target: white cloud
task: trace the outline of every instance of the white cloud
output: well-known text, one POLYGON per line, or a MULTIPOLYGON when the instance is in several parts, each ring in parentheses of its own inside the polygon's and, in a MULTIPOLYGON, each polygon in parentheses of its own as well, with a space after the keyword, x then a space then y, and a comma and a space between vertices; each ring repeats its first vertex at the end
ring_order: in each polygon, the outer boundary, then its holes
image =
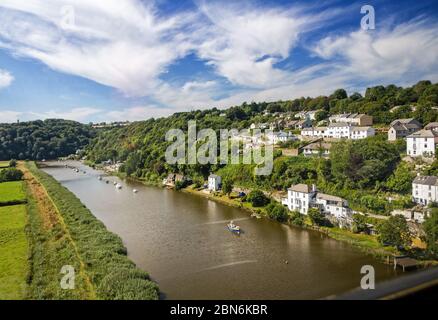
POLYGON ((78 0, 73 3, 75 23, 65 28, 64 23, 63 8, 72 2, 65 0, 40 0, 20 1, 3 0, 0 4, 3 8, 0 12, 0 45, 11 50, 14 54, 37 59, 56 70, 84 77, 105 85, 119 89, 126 94, 139 96, 149 94, 156 83, 158 76, 165 71, 167 66, 187 53, 190 47, 188 39, 180 30, 187 27, 192 18, 190 14, 163 18, 159 18, 153 7, 144 5, 141 1, 135 0, 120 1, 116 0, 98 0, 94 1, 78 0))
POLYGON ((435 75, 433 80, 438 80, 438 66, 438 25, 422 23, 414 21, 402 24, 393 29, 378 29, 373 32, 359 30, 339 37, 327 37, 321 40, 314 48, 314 53, 323 58, 332 61, 333 72, 349 74, 352 78, 376 81, 416 81, 426 76, 435 75))
MULTIPOLYGON (((110 111, 92 108, 75 109, 71 111, 24 112, 20 117, 61 117, 82 121, 89 119, 117 120, 121 119, 138 120, 166 115, 195 108, 226 107, 248 101, 265 101, 331 93, 336 88, 382 82, 411 83, 422 78, 438 81, 438 26, 427 22, 412 21, 391 29, 387 27, 368 32, 357 31, 321 39, 310 49, 313 54, 326 60, 294 70, 290 67, 280 67, 278 63, 288 59, 297 46, 309 46, 301 41, 302 37, 314 30, 325 33, 333 18, 352 8, 343 9, 335 8, 316 14, 317 8, 299 8, 295 5, 287 7, 272 7, 226 2, 201 2, 195 10, 166 16, 158 12, 153 3, 139 0, 77 0, 73 2, 75 24, 67 24, 70 0, 0 0, 0 47, 8 50, 14 55, 36 59, 58 71, 83 77, 116 89, 128 96, 147 97, 151 104, 110 111), (184 83, 178 85, 160 78, 172 65, 189 54, 194 54, 213 69, 218 78, 207 74, 188 76, 184 83)), ((5 78, 0 69, 0 89, 5 78)), ((295 61, 288 61, 288 65, 296 67, 295 61)), ((9 120, 15 117, 9 112, 9 120)))
POLYGON ((107 121, 109 122, 114 121, 118 121, 121 119, 131 121, 139 121, 155 117, 159 117, 172 114, 175 111, 163 109, 153 105, 147 106, 141 106, 131 107, 100 114, 98 118, 102 121, 107 121))
POLYGON ((0 69, 0 89, 5 88, 9 86, 10 86, 14 79, 14 78, 11 74, 11 73, 5 70, 0 69))
POLYGON ((3 110, 1 111, 0 112, 0 123, 7 123, 16 122, 20 117, 22 113, 20 112, 8 110, 3 110))
POLYGON ((29 111, 24 111, 2 110, 0 112, 0 123, 5 123, 16 122, 17 120, 24 121, 30 121, 40 119, 63 119, 76 121, 81 122, 86 122, 89 118, 89 117, 97 115, 104 111, 101 109, 80 107, 82 108, 74 108, 66 111, 52 110, 45 111, 41 112, 29 111))

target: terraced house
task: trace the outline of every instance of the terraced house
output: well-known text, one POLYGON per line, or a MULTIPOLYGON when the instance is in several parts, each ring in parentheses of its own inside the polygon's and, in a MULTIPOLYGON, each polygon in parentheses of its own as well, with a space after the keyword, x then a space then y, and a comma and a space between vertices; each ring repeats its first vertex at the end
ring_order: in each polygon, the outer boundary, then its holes
POLYGON ((364 139, 375 135, 375 129, 371 127, 367 126, 354 126, 348 123, 339 123, 332 123, 327 127, 319 127, 303 129, 301 133, 302 136, 307 137, 333 138, 340 139, 351 139, 353 140, 364 139))
POLYGON ((438 144, 438 130, 428 130, 424 129, 407 136, 407 154, 412 157, 423 157, 430 158, 434 157, 436 152, 436 148, 438 144))
POLYGON ((414 180, 412 186, 412 197, 414 202, 421 205, 425 206, 433 202, 438 202, 438 177, 434 176, 417 176, 414 180))
POLYGON ((421 130, 422 126, 420 122, 413 118, 408 118, 410 119, 402 119, 394 120, 390 125, 390 127, 388 133, 388 140, 390 141, 394 141, 400 138, 404 138, 413 133, 417 131, 421 130))

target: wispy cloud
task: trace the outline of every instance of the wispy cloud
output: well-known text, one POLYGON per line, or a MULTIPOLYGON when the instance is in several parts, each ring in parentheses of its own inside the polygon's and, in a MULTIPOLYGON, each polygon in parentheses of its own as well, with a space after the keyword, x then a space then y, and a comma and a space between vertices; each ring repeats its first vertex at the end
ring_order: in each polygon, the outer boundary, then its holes
POLYGON ((336 37, 327 37, 321 40, 313 49, 314 53, 324 59, 331 62, 332 72, 348 74, 352 78, 363 79, 367 81, 396 81, 400 84, 400 80, 407 82, 416 81, 424 77, 433 78, 429 80, 438 80, 438 37, 438 24, 425 21, 420 22, 415 20, 397 26, 393 29, 389 28, 378 29, 373 32, 359 30, 348 34, 336 37))
MULTIPOLYGON (((81 121, 91 117, 108 120, 121 118, 135 120, 165 115, 193 108, 224 107, 248 101, 260 101, 284 99, 310 95, 328 94, 336 88, 362 86, 380 81, 400 84, 411 83, 424 78, 438 81, 438 25, 432 21, 413 20, 394 27, 389 24, 379 25, 377 30, 366 32, 361 30, 349 31, 336 30, 336 36, 327 36, 331 25, 346 12, 350 12, 352 7, 345 8, 325 6, 323 11, 316 5, 309 6, 295 5, 269 6, 265 3, 196 1, 194 9, 187 9, 169 15, 159 11, 153 2, 137 0, 95 0, 77 0, 73 2, 66 0, 0 0, 0 47, 9 51, 15 56, 32 58, 42 62, 54 70, 82 77, 116 89, 129 98, 146 98, 149 102, 111 111, 92 108, 71 111, 59 110, 22 115, 20 116, 63 117, 81 121), (202 77, 188 76, 177 84, 163 77, 173 65, 188 55, 194 55, 208 70, 202 77), (298 47, 312 58, 304 64, 295 63, 293 54, 298 47), (74 23, 67 23, 74 12, 74 23)), ((9 85, 14 77, 0 69, 0 87, 9 85)), ((358 16, 359 29, 359 7, 354 6, 358 16)))
POLYGON ((42 112, 36 112, 31 110, 27 111, 23 111, 3 110, 0 113, 0 123, 5 123, 16 122, 17 120, 24 121, 28 121, 40 119, 61 119, 72 120, 82 122, 86 122, 91 116, 95 116, 105 111, 97 108, 73 108, 67 111, 63 110, 50 110, 42 112))
POLYGON ((11 73, 5 70, 0 69, 0 89, 5 88, 9 86, 10 86, 14 79, 14 78, 11 73))

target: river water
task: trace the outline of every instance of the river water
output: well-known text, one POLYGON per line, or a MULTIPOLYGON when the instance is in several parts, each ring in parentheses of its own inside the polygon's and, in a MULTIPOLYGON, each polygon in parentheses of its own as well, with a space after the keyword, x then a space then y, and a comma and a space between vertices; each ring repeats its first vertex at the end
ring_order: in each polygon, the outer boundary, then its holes
POLYGON ((43 169, 77 196, 107 228, 121 237, 128 250, 129 257, 141 268, 150 273, 152 279, 158 283, 164 299, 314 299, 344 292, 359 286, 362 275, 360 271, 363 265, 374 265, 377 282, 397 276, 391 266, 384 265, 344 243, 333 240, 317 232, 305 230, 262 219, 250 218, 246 211, 220 204, 202 197, 160 188, 150 187, 134 182, 122 181, 115 177, 105 177, 101 182, 98 178, 102 173, 76 162, 67 163, 80 169, 80 174, 59 163, 55 162, 43 169), (226 229, 226 224, 233 219, 245 232, 239 236, 232 234, 226 229), (120 182, 124 187, 120 190, 114 188, 113 181, 120 182), (133 193, 134 187, 139 193, 133 193), (104 180, 111 180, 108 185, 104 180))

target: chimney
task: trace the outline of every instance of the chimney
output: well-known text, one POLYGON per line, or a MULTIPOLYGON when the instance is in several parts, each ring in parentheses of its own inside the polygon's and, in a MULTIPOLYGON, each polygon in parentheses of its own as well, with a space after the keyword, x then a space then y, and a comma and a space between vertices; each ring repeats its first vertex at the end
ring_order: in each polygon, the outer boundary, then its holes
POLYGON ((312 184, 312 192, 316 192, 317 191, 316 186, 315 184, 312 184))

